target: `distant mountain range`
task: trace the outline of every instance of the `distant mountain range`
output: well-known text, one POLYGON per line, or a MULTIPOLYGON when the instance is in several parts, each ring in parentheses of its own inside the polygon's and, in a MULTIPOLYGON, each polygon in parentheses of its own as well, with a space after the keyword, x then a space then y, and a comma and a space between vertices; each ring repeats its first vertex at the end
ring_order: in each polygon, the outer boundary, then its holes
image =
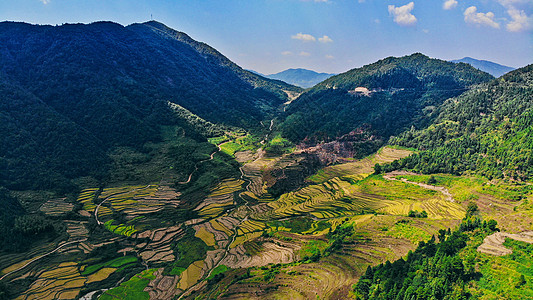
POLYGON ((299 68, 297 69, 288 69, 284 71, 277 73, 268 75, 258 74, 268 78, 273 79, 280 80, 293 85, 299 86, 303 88, 309 88, 337 74, 320 73, 310 70, 299 68))
POLYGON ((469 57, 465 57, 458 60, 452 60, 451 62, 457 63, 461 62, 469 64, 476 68, 480 70, 488 73, 496 77, 499 77, 511 71, 515 70, 515 68, 510 67, 502 65, 489 61, 483 60, 479 60, 469 57))

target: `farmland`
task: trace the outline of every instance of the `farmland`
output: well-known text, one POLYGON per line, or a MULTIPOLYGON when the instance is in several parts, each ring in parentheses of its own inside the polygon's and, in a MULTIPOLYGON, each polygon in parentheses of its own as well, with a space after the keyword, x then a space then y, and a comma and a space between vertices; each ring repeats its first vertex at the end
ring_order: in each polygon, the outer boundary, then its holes
MULTIPOLYGON (((435 175, 434 184, 428 185, 429 176, 410 173, 373 175, 373 165, 385 163, 410 155, 410 150, 386 147, 369 157, 326 167, 309 176, 301 187, 277 196, 270 194, 271 169, 277 166, 294 166, 306 161, 289 153, 278 156, 265 155, 262 150, 231 153, 241 164, 241 176, 222 179, 197 201, 192 211, 183 210, 182 194, 169 185, 158 183, 84 189, 76 199, 82 222, 71 220, 65 222, 72 245, 61 250, 70 260, 55 257, 35 263, 18 273, 38 278, 20 295, 20 299, 74 298, 106 287, 105 279, 123 277, 127 279, 118 286, 100 293, 100 299, 136 299, 184 297, 189 298, 227 295, 237 299, 253 293, 265 298, 344 298, 350 295, 351 287, 368 266, 401 258, 421 241, 428 240, 441 230, 456 226, 464 216, 468 202, 476 201, 483 213, 497 219, 504 228, 531 229, 527 221, 532 211, 527 200, 529 186, 518 187, 500 182, 489 182, 483 178, 435 175), (425 213, 423 217, 409 217, 412 211, 425 213), (517 200, 511 205, 506 200, 509 196, 517 200)), ((75 207, 64 200, 56 199, 42 206, 43 211, 50 214, 64 214, 75 207)), ((24 264, 22 260, 1 271, 5 274, 24 264)), ((478 289, 491 289, 490 285, 482 280, 478 289)), ((488 257, 493 264, 501 263, 496 258, 488 257)), ((46 249, 36 249, 36 253, 43 253, 46 249)), ((228 140, 219 140, 219 146, 228 140)))

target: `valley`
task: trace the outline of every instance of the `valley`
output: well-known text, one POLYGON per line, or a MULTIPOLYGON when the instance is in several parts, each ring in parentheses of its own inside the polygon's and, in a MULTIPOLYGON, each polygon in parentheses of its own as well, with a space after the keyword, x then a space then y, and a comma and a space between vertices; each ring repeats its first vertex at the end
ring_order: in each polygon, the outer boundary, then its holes
POLYGON ((154 21, 126 26, 108 22, 46 26, 9 22, 0 23, 0 93, 0 165, 7 170, 0 175, 0 299, 394 299, 516 299, 533 297, 532 231, 533 227, 533 122, 533 65, 523 67, 496 78, 469 65, 444 61, 416 53, 402 57, 391 57, 330 77, 306 90, 244 70, 210 46, 154 21), (43 52, 37 61, 31 52, 43 52))

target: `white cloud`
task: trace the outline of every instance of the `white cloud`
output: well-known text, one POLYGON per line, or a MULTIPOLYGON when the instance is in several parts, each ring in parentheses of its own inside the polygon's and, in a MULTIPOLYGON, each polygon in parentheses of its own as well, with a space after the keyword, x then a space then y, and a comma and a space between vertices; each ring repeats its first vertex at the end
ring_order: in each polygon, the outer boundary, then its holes
POLYGON ((309 34, 307 34, 299 33, 290 37, 293 39, 300 40, 306 42, 315 42, 316 40, 317 39, 313 36, 309 34))
POLYGON ((448 10, 450 10, 456 7, 458 3, 458 1, 454 0, 446 0, 443 4, 443 9, 448 10))
POLYGON ((423 29, 422 31, 427 34, 428 32, 429 34, 429 30, 427 29, 423 29))
POLYGON ((302 51, 298 54, 301 56, 307 57, 311 56, 311 54, 307 52, 303 51, 302 51))
POLYGON ((499 23, 495 22, 494 19, 494 13, 490 12, 484 13, 477 12, 477 7, 473 6, 467 8, 464 12, 464 19, 466 23, 488 26, 495 28, 500 28, 500 27, 499 23))
POLYGON ((285 56, 289 56, 293 54, 291 51, 284 51, 280 53, 285 56))
POLYGON ((508 9, 507 13, 508 13, 512 20, 506 25, 507 30, 513 32, 519 32, 523 31, 530 30, 533 28, 533 19, 530 15, 529 18, 523 10, 519 10, 513 7, 509 9, 508 9))
POLYGON ((507 11, 507 13, 511 19, 506 23, 506 29, 511 32, 518 32, 532 30, 533 28, 533 16, 531 15, 527 16, 526 11, 530 11, 533 6, 533 0, 497 0, 507 11))
POLYGON ((328 59, 334 59, 334 56, 327 54, 329 55, 325 55, 325 58, 328 59))
POLYGON ((379 24, 381 23, 381 20, 380 19, 376 19, 375 18, 374 23, 379 24))
POLYGON ((319 42, 324 43, 330 43, 334 41, 326 35, 322 36, 324 37, 318 38, 319 42))
POLYGON ((47 4, 49 4, 51 0, 38 0, 41 2, 46 5, 47 4))
POLYGON ((417 20, 416 18, 411 12, 414 8, 414 2, 411 2, 403 6, 397 7, 393 5, 389 5, 388 8, 389 14, 393 16, 394 22, 402 26, 411 26, 416 24, 417 20))

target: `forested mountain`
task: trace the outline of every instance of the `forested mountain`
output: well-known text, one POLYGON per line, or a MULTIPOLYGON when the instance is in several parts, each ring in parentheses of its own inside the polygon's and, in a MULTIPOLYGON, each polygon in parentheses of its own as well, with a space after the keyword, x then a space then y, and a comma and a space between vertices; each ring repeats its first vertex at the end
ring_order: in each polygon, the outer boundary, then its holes
POLYGON ((285 91, 299 91, 299 88, 277 81, 270 80, 243 70, 214 49, 162 24, 153 21, 142 24, 135 24, 125 27, 111 22, 99 22, 91 24, 68 24, 60 26, 42 26, 10 22, 0 22, 0 128, 0 164, 3 171, 0 176, 0 185, 13 189, 52 188, 67 183, 69 178, 90 175, 98 178, 104 176, 109 160, 107 152, 116 146, 126 146, 141 150, 147 141, 160 141, 160 126, 179 122, 167 103, 175 103, 208 121, 249 128, 256 125, 288 98, 285 91))
POLYGON ((335 75, 335 74, 324 73, 320 73, 310 70, 300 68, 296 69, 288 69, 278 73, 267 75, 265 75, 266 78, 281 80, 290 84, 302 87, 303 88, 309 88, 335 75))
POLYGON ((69 186, 69 179, 90 175, 96 178, 104 177, 109 166, 108 150, 118 146, 128 146, 142 151, 144 143, 161 141, 160 126, 175 124, 182 116, 176 116, 169 107, 168 102, 177 104, 191 112, 212 122, 245 127, 259 126, 259 122, 287 99, 286 91, 299 91, 299 88, 277 81, 270 80, 243 70, 214 49, 154 21, 125 27, 109 22, 100 22, 87 25, 79 24, 68 24, 60 26, 41 26, 9 22, 0 23, 0 141, 0 164, 3 171, 0 176, 0 185, 13 189, 54 188, 69 186))
POLYGON ((377 62, 330 78, 312 88, 290 104, 286 111, 286 118, 280 126, 284 136, 294 141, 298 141, 311 137, 321 140, 327 140, 362 128, 366 131, 384 138, 400 133, 413 126, 419 128, 428 124, 435 117, 434 110, 447 99, 459 95, 473 85, 491 80, 493 77, 466 64, 458 64, 430 58, 420 53, 398 58, 390 57, 377 62))
POLYGON ((469 64, 478 69, 485 72, 489 73, 495 77, 499 77, 515 69, 515 68, 510 67, 502 65, 489 61, 483 60, 479 60, 469 57, 465 57, 458 60, 453 60, 450 62, 459 63, 461 62, 469 64))
POLYGON ((510 177, 518 179, 524 179, 533 177, 533 64, 511 72, 493 81, 476 86, 458 97, 447 100, 439 111, 441 112, 433 125, 423 130, 410 130, 391 140, 393 144, 419 148, 423 151, 402 161, 402 167, 425 173, 435 173, 439 172, 461 174, 467 171, 477 171, 490 178, 497 177, 510 177))

